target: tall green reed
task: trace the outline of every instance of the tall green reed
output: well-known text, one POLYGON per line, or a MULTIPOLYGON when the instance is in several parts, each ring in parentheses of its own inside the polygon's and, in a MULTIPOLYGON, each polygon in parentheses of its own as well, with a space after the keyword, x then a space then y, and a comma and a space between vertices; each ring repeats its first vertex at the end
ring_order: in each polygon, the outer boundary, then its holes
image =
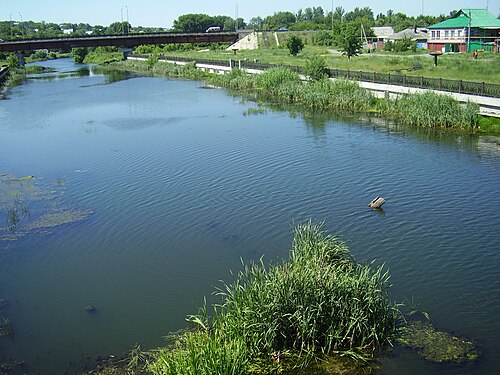
POLYGON ((265 265, 263 260, 245 265, 232 284, 225 284, 216 292, 221 301, 211 309, 202 308, 198 314, 190 317, 190 321, 197 324, 197 330, 178 335, 170 349, 163 349, 156 354, 149 368, 156 374, 229 374, 258 373, 263 367, 274 368, 279 365, 276 358, 294 356, 293 365, 303 366, 316 357, 332 353, 351 353, 368 358, 390 341, 396 331, 400 317, 399 306, 391 302, 388 295, 389 275, 382 267, 371 264, 360 264, 355 261, 344 244, 336 238, 324 234, 322 226, 309 223, 296 226, 294 239, 289 260, 281 264, 265 265))

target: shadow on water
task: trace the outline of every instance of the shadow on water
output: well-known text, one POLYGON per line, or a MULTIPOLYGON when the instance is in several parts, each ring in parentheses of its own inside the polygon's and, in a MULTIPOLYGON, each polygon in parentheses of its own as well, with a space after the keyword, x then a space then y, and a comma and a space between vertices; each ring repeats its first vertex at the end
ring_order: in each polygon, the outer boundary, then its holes
POLYGON ((432 143, 444 146, 451 146, 455 149, 473 151, 478 157, 500 157, 500 137, 464 133, 459 131, 425 128, 406 125, 403 123, 374 114, 349 112, 313 110, 306 108, 301 108, 296 105, 289 105, 277 103, 269 103, 268 98, 263 98, 255 94, 241 94, 241 92, 232 92, 231 95, 242 97, 242 103, 255 103, 259 110, 249 111, 245 114, 258 114, 265 111, 281 113, 286 112, 292 118, 302 119, 314 138, 319 139, 326 137, 328 127, 336 123, 353 126, 370 126, 375 131, 385 132, 389 134, 397 134, 418 139, 426 143, 432 143))

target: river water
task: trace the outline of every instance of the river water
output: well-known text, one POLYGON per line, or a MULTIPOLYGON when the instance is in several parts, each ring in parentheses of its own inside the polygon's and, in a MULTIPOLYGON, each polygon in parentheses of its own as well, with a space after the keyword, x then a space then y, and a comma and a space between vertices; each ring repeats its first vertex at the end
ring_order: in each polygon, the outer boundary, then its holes
POLYGON ((326 230, 343 238, 358 261, 385 263, 392 276, 391 297, 399 301, 412 300, 429 313, 436 327, 476 340, 482 354, 473 365, 430 365, 412 351, 399 349, 382 361, 381 374, 500 374, 500 218, 500 144, 496 138, 433 133, 395 126, 378 119, 360 119, 296 113, 264 107, 263 113, 249 114, 258 104, 218 89, 206 89, 201 82, 135 76, 123 73, 103 74, 94 68, 73 64, 69 59, 42 63, 58 70, 54 73, 32 76, 25 83, 10 90, 9 99, 0 101, 0 174, 10 177, 35 176, 24 183, 49 195, 25 204, 24 216, 16 228, 7 230, 8 208, 2 206, 0 239, 0 298, 8 299, 8 305, 0 308, 0 315, 11 320, 16 335, 0 339, 0 357, 26 361, 25 372, 51 374, 73 373, 84 356, 122 353, 138 343, 147 349, 162 344, 165 334, 186 327, 185 316, 196 311, 220 280, 232 280, 229 270, 238 271, 242 263, 262 257, 268 262, 286 258, 291 245, 293 221, 324 221, 326 230), (84 219, 57 226, 28 226, 54 207, 88 213, 84 219), (384 212, 371 211, 366 205, 378 194, 385 198, 384 212), (92 314, 83 309, 90 304, 98 310, 92 314))

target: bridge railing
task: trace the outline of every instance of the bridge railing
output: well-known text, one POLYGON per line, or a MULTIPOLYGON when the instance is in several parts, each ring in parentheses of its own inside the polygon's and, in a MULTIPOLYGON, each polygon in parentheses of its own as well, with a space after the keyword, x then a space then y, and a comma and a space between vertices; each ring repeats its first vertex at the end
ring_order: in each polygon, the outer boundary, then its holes
MULTIPOLYGON (((353 80, 377 83, 382 84, 397 85, 407 87, 436 90, 449 92, 500 98, 500 85, 491 83, 444 79, 440 78, 431 78, 420 76, 413 76, 396 74, 345 70, 337 69, 327 69, 327 73, 330 78, 345 78, 353 80)), ((299 73, 303 73, 303 68, 299 66, 294 66, 274 64, 260 63, 255 61, 241 60, 239 63, 242 68, 260 70, 265 70, 276 67, 287 67, 299 73)), ((229 66, 229 61, 199 59, 199 58, 170 57, 161 57, 161 59, 173 61, 192 62, 214 65, 225 66, 229 66)))

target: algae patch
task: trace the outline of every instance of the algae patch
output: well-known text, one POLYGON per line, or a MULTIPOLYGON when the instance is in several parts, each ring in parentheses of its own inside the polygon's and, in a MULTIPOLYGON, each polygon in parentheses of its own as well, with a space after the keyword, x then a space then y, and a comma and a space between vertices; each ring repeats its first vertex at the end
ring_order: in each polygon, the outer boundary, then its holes
POLYGON ((442 331, 437 331, 431 323, 423 321, 411 321, 402 330, 400 337, 398 338, 398 342, 405 346, 413 348, 425 359, 432 362, 439 363, 451 362, 460 363, 477 359, 479 354, 473 342, 463 338, 458 337, 442 331))
POLYGON ((52 184, 44 184, 43 180, 31 175, 22 177, 17 177, 5 172, 0 177, 0 241, 11 241, 16 240, 30 233, 38 232, 66 224, 74 223, 87 219, 92 212, 88 210, 70 208, 63 198, 67 183, 61 183, 62 179, 58 179, 52 184))

